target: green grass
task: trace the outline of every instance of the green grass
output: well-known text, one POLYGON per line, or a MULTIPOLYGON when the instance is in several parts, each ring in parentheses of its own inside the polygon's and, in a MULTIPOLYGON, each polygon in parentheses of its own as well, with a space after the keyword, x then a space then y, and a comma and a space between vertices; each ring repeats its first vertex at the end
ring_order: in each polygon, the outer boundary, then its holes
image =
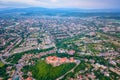
POLYGON ((33 77, 37 79, 38 80, 54 80, 64 74, 68 71, 72 69, 75 65, 75 63, 70 63, 59 65, 61 66, 53 67, 52 65, 48 64, 47 63, 43 61, 39 61, 36 65, 31 68, 33 75, 33 77))
POLYGON ((5 64, 0 61, 0 67, 3 67, 4 65, 5 64))

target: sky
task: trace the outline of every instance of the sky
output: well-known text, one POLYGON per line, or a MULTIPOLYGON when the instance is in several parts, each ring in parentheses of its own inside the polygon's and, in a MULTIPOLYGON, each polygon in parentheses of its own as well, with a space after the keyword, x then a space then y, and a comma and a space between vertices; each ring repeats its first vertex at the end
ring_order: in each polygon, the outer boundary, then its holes
POLYGON ((38 7, 53 8, 71 8, 86 9, 120 9, 120 0, 0 0, 0 8, 19 8, 34 7, 38 7))

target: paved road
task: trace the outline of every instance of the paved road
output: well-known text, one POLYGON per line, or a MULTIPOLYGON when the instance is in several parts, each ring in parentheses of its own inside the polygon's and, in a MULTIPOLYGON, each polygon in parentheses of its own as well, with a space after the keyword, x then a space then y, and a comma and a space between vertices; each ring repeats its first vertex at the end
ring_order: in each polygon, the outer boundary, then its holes
POLYGON ((19 79, 20 75, 18 74, 19 70, 19 67, 18 69, 17 64, 15 65, 16 69, 14 75, 13 74, 12 80, 14 80, 19 79))
POLYGON ((6 62, 3 58, 3 56, 0 56, 0 60, 5 64, 12 64, 8 62, 6 62))
POLYGON ((76 66, 71 69, 71 70, 67 72, 63 75, 56 79, 57 80, 62 80, 60 79, 64 78, 64 76, 65 76, 69 73, 74 71, 74 69, 81 63, 79 62, 81 61, 77 60, 76 66))

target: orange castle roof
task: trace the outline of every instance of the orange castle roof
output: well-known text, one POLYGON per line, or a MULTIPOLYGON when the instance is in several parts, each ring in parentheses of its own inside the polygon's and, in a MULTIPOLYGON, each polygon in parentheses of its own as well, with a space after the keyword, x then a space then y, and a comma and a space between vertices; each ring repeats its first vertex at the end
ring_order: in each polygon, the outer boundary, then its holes
POLYGON ((25 80, 34 80, 30 77, 29 77, 25 80))

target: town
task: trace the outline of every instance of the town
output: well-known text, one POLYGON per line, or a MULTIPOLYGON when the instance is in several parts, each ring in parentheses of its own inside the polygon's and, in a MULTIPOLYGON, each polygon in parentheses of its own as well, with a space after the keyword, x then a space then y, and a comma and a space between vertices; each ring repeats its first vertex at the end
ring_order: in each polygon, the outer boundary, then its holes
POLYGON ((0 24, 0 76, 0 80, 119 80, 120 78, 120 19, 105 17, 98 16, 82 17, 70 17, 50 16, 39 16, 35 17, 31 16, 30 17, 22 16, 14 16, 16 17, 11 19, 3 18, 1 15, 0 24))

